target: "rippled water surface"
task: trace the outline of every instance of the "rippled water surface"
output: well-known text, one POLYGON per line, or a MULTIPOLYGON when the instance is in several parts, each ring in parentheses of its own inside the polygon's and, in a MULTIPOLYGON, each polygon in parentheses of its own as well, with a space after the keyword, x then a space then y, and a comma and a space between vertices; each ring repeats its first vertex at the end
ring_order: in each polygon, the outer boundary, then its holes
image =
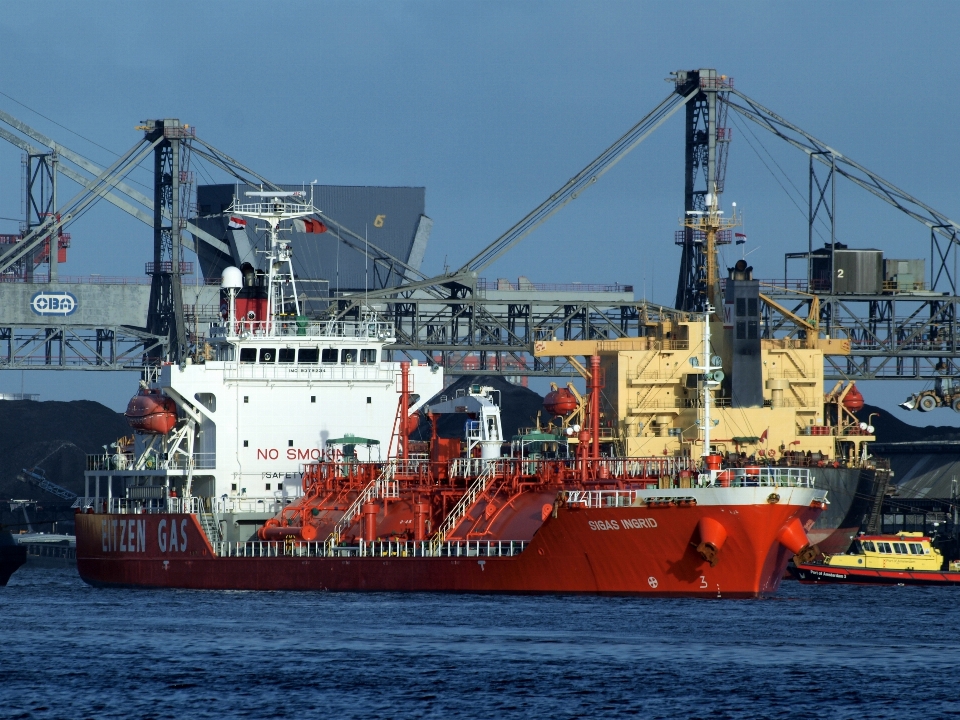
POLYGON ((957 589, 803 586, 787 581, 776 599, 753 601, 564 597, 523 597, 96 589, 86 586, 73 571, 24 567, 0 591, 0 717, 27 718, 557 718, 625 716, 711 718, 883 718, 960 716, 960 593, 957 589))

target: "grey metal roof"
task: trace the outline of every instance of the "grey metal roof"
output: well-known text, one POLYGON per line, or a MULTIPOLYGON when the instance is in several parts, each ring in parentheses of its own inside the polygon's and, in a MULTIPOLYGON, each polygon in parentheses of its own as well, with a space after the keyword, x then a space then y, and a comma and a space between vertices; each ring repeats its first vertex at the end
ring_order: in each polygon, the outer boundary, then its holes
MULTIPOLYGON (((326 216, 404 262, 418 268, 423 257, 432 221, 425 216, 425 187, 391 187, 314 185, 313 189, 315 206, 326 216)), ((363 254, 339 242, 337 229, 331 228, 324 234, 287 233, 293 241, 295 272, 304 292, 311 297, 332 295, 338 287, 342 292, 393 286, 400 282, 400 275, 366 261, 363 254)), ((198 243, 200 266, 205 277, 218 277, 224 267, 249 262, 259 269, 262 256, 255 251, 264 249, 265 233, 255 231, 256 223, 250 220, 246 230, 230 230, 225 212, 235 194, 260 188, 243 185, 200 185, 197 192, 198 206, 198 226, 227 243, 233 256, 229 258, 205 243, 198 243)), ((309 198, 310 186, 282 185, 285 190, 306 190, 309 198)))

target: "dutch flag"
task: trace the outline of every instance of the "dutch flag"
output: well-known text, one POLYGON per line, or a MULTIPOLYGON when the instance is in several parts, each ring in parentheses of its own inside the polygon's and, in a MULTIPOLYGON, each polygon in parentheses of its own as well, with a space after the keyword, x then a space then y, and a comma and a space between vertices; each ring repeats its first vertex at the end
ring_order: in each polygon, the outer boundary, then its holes
POLYGON ((245 229, 247 224, 246 220, 241 218, 230 216, 228 224, 229 228, 234 229, 245 229))
POLYGON ((745 244, 748 236, 744 233, 735 233, 735 244, 740 245, 745 244))

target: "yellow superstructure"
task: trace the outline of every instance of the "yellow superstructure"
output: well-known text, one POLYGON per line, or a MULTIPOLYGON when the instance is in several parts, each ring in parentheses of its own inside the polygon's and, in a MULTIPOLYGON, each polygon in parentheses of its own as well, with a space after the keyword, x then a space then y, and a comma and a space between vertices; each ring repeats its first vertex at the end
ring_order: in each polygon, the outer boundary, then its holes
MULTIPOLYGON (((699 369, 704 331, 702 316, 685 321, 651 323, 646 337, 588 341, 542 341, 535 344, 536 357, 586 357, 599 354, 604 377, 602 408, 605 420, 609 420, 626 457, 700 455, 700 448, 693 448, 702 437, 699 425, 703 371, 699 369)), ((848 354, 849 346, 837 341, 823 343, 825 347, 806 347, 802 340, 759 340, 762 403, 751 407, 734 407, 729 389, 722 382, 713 396, 711 443, 716 452, 777 459, 788 453, 809 453, 813 461, 832 462, 837 459, 854 464, 861 454, 862 444, 874 440, 842 406, 842 393, 833 392, 835 409, 824 399, 824 354, 848 354)), ((734 367, 730 325, 717 321, 711 323, 711 352, 720 356, 724 369, 734 367)))
POLYGON ((941 553, 931 545, 930 539, 918 532, 904 532, 894 535, 860 536, 850 554, 824 556, 823 565, 838 567, 849 567, 873 569, 939 571, 943 566, 943 558, 941 553))

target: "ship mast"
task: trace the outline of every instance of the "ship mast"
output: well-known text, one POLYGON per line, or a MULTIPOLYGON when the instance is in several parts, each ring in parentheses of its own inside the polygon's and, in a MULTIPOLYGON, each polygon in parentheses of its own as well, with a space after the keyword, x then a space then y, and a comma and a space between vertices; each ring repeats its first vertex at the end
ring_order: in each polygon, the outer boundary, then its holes
POLYGON ((720 385, 724 377, 720 356, 712 354, 710 323, 716 308, 708 304, 703 315, 703 346, 702 363, 703 371, 701 387, 701 397, 702 417, 698 422, 702 428, 703 457, 713 454, 711 448, 710 432, 712 425, 710 414, 712 402, 712 389, 720 385))
POLYGON ((296 191, 247 191, 244 196, 261 199, 256 202, 239 204, 236 198, 228 209, 229 213, 261 220, 267 223, 268 241, 267 249, 264 254, 267 262, 268 284, 268 297, 267 316, 269 325, 266 329, 271 330, 275 329, 276 316, 283 312, 285 301, 283 290, 284 283, 289 281, 296 315, 301 315, 300 303, 297 296, 294 271, 292 265, 293 251, 291 241, 279 238, 279 226, 281 222, 311 215, 320 212, 313 206, 312 195, 309 203, 302 202, 305 193, 296 191), (282 272, 285 264, 288 272, 282 272))
POLYGON ((695 231, 695 240, 700 239, 704 244, 704 289, 703 308, 710 307, 712 316, 720 320, 716 315, 716 308, 721 307, 723 302, 718 281, 717 248, 721 232, 728 237, 730 230, 740 224, 735 208, 730 218, 724 217, 724 212, 719 209, 719 196, 715 188, 713 193, 707 194, 706 199, 707 207, 706 211, 696 210, 687 211, 685 217, 680 220, 682 225, 695 231))

